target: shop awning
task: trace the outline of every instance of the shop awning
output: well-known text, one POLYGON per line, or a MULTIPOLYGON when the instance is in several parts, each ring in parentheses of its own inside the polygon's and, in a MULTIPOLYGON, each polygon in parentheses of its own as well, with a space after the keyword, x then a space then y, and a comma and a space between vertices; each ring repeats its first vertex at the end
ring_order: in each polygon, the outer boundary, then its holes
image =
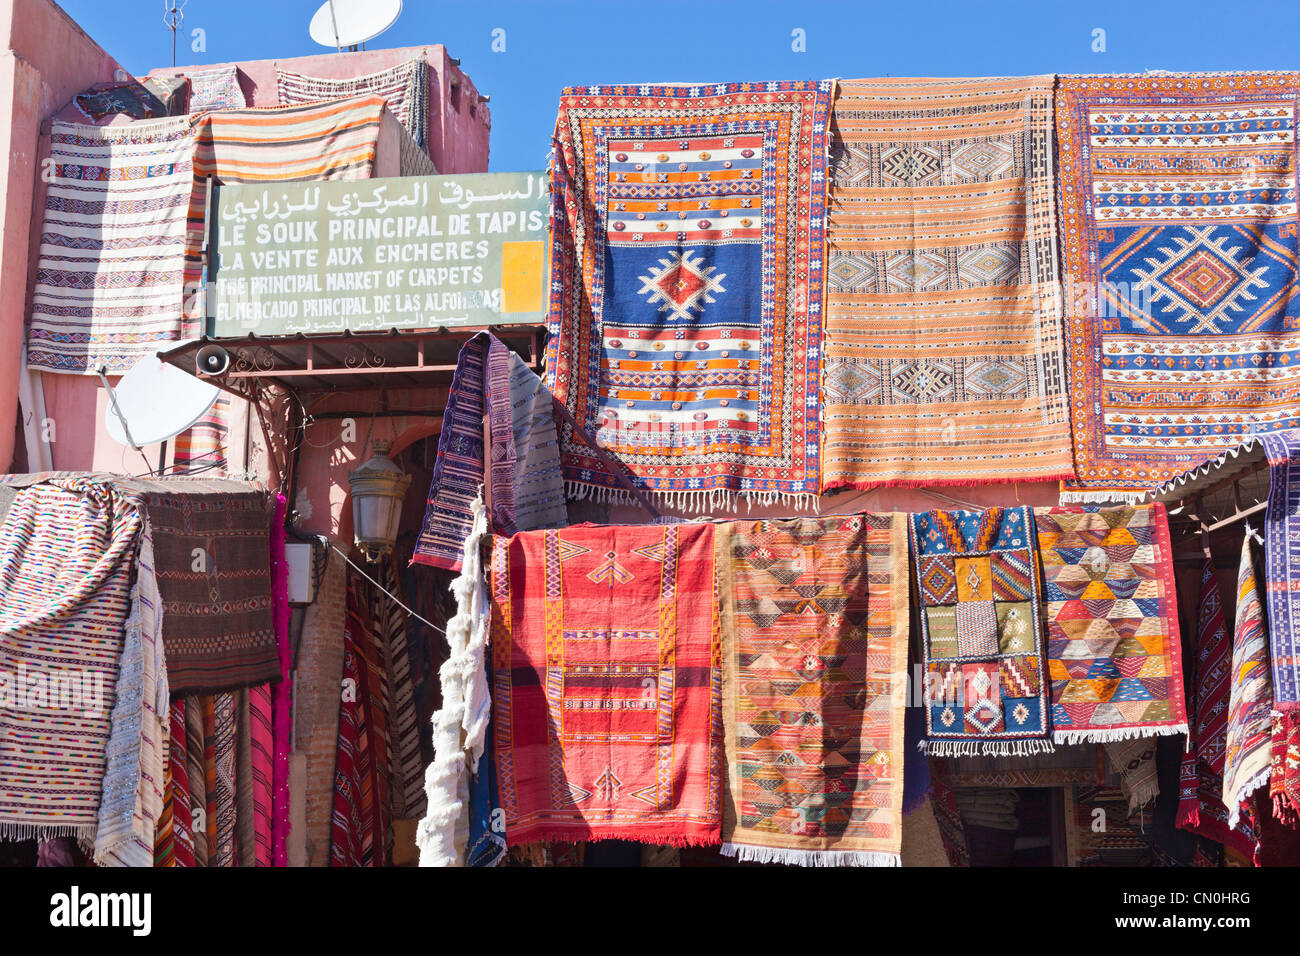
MULTIPOLYGON (((450 385, 460 347, 484 326, 427 330, 392 330, 370 333, 346 332, 229 338, 202 337, 157 353, 162 360, 244 398, 253 398, 262 386, 273 385, 290 392, 356 391, 450 385), (226 372, 213 376, 198 372, 197 357, 200 350, 211 345, 226 350, 230 362, 226 372)), ((531 325, 502 325, 489 329, 540 374, 546 332, 543 327, 531 325)))

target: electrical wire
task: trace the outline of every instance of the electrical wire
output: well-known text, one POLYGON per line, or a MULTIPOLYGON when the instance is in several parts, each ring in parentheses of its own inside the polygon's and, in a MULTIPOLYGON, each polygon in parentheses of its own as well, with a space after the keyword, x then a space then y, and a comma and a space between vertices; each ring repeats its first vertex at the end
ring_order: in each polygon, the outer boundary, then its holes
POLYGON ((438 633, 446 636, 446 631, 431 622, 407 606, 395 595, 390 592, 363 569, 353 562, 346 552, 321 535, 321 539, 330 548, 339 553, 348 564, 411 616, 420 621, 438 633))

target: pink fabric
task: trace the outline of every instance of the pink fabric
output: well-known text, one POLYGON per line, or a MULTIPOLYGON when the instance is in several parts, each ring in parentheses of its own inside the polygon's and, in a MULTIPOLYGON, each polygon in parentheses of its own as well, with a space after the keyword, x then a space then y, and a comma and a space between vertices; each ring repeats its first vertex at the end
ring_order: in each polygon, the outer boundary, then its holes
POLYGON ((272 759, 271 776, 272 798, 271 838, 272 866, 287 866, 287 840, 290 828, 289 813, 289 757, 291 733, 290 705, 292 694, 291 676, 292 654, 289 638, 289 608, 287 598, 287 569, 285 553, 285 520, 287 501, 283 494, 277 494, 274 522, 270 537, 271 545, 270 559, 273 599, 273 621, 279 652, 281 680, 271 686, 272 726, 272 759))

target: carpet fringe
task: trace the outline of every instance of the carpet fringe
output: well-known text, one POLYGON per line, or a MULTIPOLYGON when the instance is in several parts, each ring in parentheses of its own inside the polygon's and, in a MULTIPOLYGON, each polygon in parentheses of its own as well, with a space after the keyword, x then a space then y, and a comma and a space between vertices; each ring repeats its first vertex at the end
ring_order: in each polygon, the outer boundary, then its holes
POLYGON ((1230 829, 1237 829, 1240 821, 1240 811, 1241 803, 1248 800, 1256 791, 1270 782, 1271 767, 1266 766, 1239 787, 1232 800, 1225 799, 1229 816, 1228 824, 1230 829))
MULTIPOLYGON (((701 514, 719 511, 739 513, 742 503, 747 511, 755 507, 779 506, 794 509, 810 509, 820 514, 820 496, 809 493, 795 493, 772 491, 738 491, 730 489, 717 489, 686 491, 669 491, 650 489, 640 489, 643 494, 657 505, 701 514)), ((566 496, 575 501, 591 501, 602 504, 635 506, 641 504, 628 488, 598 486, 567 479, 565 486, 566 496)))
POLYGON ((66 837, 76 839, 81 847, 93 848, 98 828, 97 824, 77 825, 52 825, 33 823, 0 822, 0 839, 7 841, 45 840, 66 837))
POLYGON ((1030 756, 1055 753, 1055 745, 1047 737, 1023 740, 1007 740, 985 739, 964 741, 946 740, 923 740, 917 745, 921 752, 929 756, 946 757, 1015 756, 1030 756))
POLYGON ((720 854, 743 861, 817 867, 901 867, 900 854, 869 851, 827 850, 810 850, 764 847, 724 842, 720 847, 720 854))
POLYGON ((1055 731, 1053 737, 1056 744, 1069 746, 1077 744, 1096 743, 1110 743, 1132 739, 1179 734, 1190 734, 1186 723, 1161 727, 1144 727, 1109 729, 1098 729, 1055 731))
POLYGON ((1059 500, 1061 504, 1139 504, 1147 497, 1147 491, 1123 491, 1115 489, 1090 491, 1076 490, 1061 490, 1059 500))
POLYGON ((1039 476, 991 477, 977 479, 944 479, 904 478, 879 481, 855 481, 844 479, 837 479, 824 482, 822 487, 823 493, 837 492, 846 490, 861 491, 868 491, 885 488, 970 487, 988 485, 1008 485, 1033 482, 1066 481, 1075 477, 1072 471, 1039 476))

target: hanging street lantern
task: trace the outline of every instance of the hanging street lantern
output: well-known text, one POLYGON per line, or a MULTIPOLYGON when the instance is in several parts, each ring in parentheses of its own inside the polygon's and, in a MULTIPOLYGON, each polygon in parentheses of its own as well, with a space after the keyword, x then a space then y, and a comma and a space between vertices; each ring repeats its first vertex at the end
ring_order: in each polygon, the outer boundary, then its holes
POLYGON ((385 555, 391 553, 397 537, 404 499, 412 477, 401 470, 388 456, 393 444, 390 440, 374 439, 371 444, 374 455, 348 476, 351 489, 355 544, 371 564, 377 562, 385 555))

